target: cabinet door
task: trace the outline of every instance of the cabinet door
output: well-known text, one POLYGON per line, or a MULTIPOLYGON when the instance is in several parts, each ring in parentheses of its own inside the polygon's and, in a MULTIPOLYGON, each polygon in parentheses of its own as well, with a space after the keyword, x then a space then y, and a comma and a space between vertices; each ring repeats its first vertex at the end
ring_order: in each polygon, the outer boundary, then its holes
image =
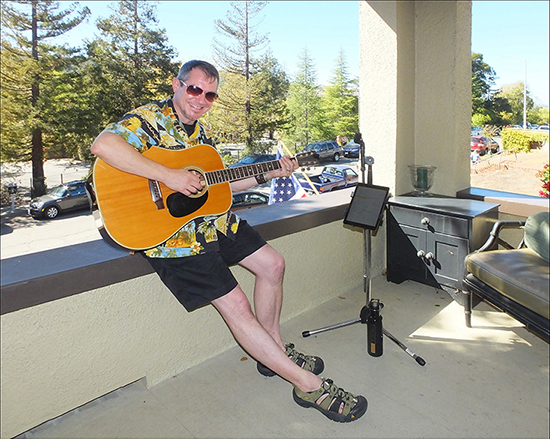
POLYGON ((419 249, 425 248, 426 242, 426 231, 420 229, 399 224, 391 213, 388 215, 387 252, 387 280, 396 283, 400 283, 406 280, 411 280, 426 283, 427 267, 423 260, 417 256, 419 249))
POLYGON ((426 252, 427 256, 430 252, 433 257, 429 257, 426 261, 430 272, 438 283, 456 288, 461 288, 461 280, 463 276, 464 266, 464 261, 469 251, 469 240, 453 236, 435 233, 427 233, 426 252))

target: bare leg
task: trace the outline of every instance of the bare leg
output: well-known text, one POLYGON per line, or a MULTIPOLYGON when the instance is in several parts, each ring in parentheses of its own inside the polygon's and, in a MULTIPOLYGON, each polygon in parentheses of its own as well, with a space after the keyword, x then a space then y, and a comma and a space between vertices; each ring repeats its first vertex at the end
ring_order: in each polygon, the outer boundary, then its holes
POLYGON ((319 389, 322 383, 321 379, 312 373, 303 369, 294 363, 285 353, 271 335, 258 321, 254 315, 247 297, 238 285, 236 288, 224 296, 211 302, 220 313, 226 322, 235 338, 246 351, 257 360, 305 392, 309 392, 319 389))
POLYGON ((283 297, 283 279, 285 268, 285 263, 284 258, 269 245, 265 245, 253 254, 243 260, 240 264, 255 274, 254 305, 254 309, 257 320, 271 336, 284 352, 285 349, 280 332, 280 319, 283 297))

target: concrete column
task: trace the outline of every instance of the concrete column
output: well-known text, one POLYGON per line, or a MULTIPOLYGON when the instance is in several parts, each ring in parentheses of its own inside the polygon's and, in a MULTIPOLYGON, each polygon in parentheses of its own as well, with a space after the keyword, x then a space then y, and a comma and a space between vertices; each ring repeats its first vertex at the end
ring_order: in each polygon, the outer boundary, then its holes
MULTIPOLYGON (((360 3, 359 11, 360 33, 360 85, 359 124, 366 146, 366 155, 374 158, 373 183, 390 187, 392 195, 399 195, 413 190, 410 180, 408 165, 415 164, 433 165, 437 167, 432 193, 454 196, 457 191, 470 186, 470 160, 469 147, 471 118, 471 1, 389 1, 365 1, 360 3)), ((384 246, 384 239, 373 239, 373 273, 376 273, 375 261, 385 261, 379 256, 384 246)))

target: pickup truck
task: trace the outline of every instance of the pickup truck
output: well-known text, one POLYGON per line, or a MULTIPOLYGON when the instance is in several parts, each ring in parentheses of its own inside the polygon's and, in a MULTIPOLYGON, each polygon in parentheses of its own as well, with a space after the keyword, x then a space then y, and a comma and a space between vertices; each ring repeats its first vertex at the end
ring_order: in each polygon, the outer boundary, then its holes
MULTIPOLYGON (((358 175, 351 167, 343 165, 326 165, 321 173, 321 174, 310 176, 308 177, 319 193, 324 193, 339 189, 356 186, 358 182, 358 175)), ((314 192, 309 182, 304 177, 298 180, 304 189, 309 192, 314 192)))

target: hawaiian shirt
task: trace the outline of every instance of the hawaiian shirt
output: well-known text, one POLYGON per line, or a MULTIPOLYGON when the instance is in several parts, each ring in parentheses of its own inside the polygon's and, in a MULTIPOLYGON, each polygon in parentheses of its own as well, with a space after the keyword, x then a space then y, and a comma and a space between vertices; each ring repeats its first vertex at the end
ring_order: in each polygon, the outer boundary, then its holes
MULTIPOLYGON (((179 120, 171 98, 160 102, 154 102, 140 107, 124 115, 119 122, 109 124, 104 131, 115 133, 122 137, 140 152, 144 152, 153 146, 171 149, 179 149, 190 148, 200 144, 211 144, 209 137, 209 130, 198 121, 195 125, 195 131, 189 136, 179 120)), ((230 211, 223 214, 200 217, 191 220, 166 241, 157 247, 143 251, 147 256, 159 258, 176 258, 196 255, 218 250, 218 232, 232 239, 235 237, 240 219, 230 211)))

